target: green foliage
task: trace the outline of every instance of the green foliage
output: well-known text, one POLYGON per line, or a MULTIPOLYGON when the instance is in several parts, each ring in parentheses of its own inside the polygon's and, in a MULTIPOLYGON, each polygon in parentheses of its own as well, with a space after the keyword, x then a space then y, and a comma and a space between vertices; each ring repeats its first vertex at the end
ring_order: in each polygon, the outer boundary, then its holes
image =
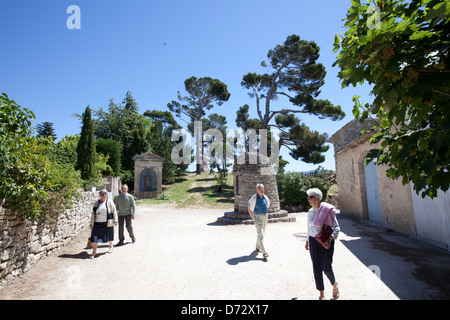
POLYGON ((303 205, 303 198, 302 193, 305 193, 307 189, 303 176, 300 172, 289 172, 285 174, 283 184, 282 199, 289 205, 303 205))
POLYGON ((218 185, 218 187, 217 192, 221 193, 222 191, 222 187, 226 184, 228 179, 227 178, 227 171, 225 170, 219 170, 219 173, 217 174, 215 174, 215 179, 218 185))
POLYGON ((32 220, 49 217, 70 205, 72 196, 76 195, 79 180, 79 176, 72 166, 64 165, 50 161, 46 154, 50 153, 49 148, 54 145, 52 137, 37 139, 31 135, 31 124, 34 119, 34 114, 29 110, 19 106, 5 94, 1 94, 0 99, 0 197, 4 207, 23 215, 28 219, 32 220))
POLYGON ((182 164, 177 165, 172 162, 171 157, 172 148, 178 143, 171 141, 171 135, 173 130, 176 129, 181 128, 175 120, 170 112, 164 112, 156 110, 150 111, 149 110, 144 113, 144 117, 151 121, 151 127, 149 131, 150 135, 149 143, 149 147, 152 152, 164 158, 162 173, 162 177, 163 183, 173 183, 178 176, 187 169, 188 165, 182 164))
POLYGON ((92 120, 91 110, 88 105, 83 115, 81 134, 80 139, 78 143, 77 150, 77 170, 80 170, 82 179, 85 180, 89 180, 93 179, 96 175, 95 165, 96 155, 96 148, 94 136, 94 124, 92 120))
POLYGON ((317 62, 320 49, 314 41, 303 40, 297 35, 292 35, 287 37, 286 41, 268 52, 269 63, 262 61, 263 66, 271 69, 271 73, 263 74, 249 73, 243 76, 242 86, 251 90, 249 95, 255 98, 258 119, 248 119, 248 106, 241 107, 238 114, 237 124, 244 128, 255 124, 262 129, 267 129, 270 125, 280 129, 280 145, 289 148, 291 157, 310 163, 319 163, 325 160, 322 154, 329 149, 324 144, 327 138, 326 134, 322 135, 309 129, 305 124, 301 124, 295 115, 299 113, 315 115, 322 119, 341 120, 345 115, 340 106, 334 106, 330 101, 317 99, 326 74, 325 68, 322 64, 317 62), (271 105, 272 100, 276 100, 281 96, 287 97, 295 107, 290 110, 286 109, 276 110, 271 105), (274 117, 276 124, 270 124, 274 117))
POLYGON ((375 98, 372 104, 362 104, 356 96, 353 115, 362 121, 369 117, 373 117, 376 123, 374 127, 378 132, 371 139, 371 143, 380 143, 379 147, 370 151, 366 158, 367 163, 375 159, 378 164, 388 165, 387 175, 394 179, 401 178, 404 184, 412 182, 417 193, 435 197, 439 188, 446 192, 450 185, 450 152, 448 146, 450 139, 450 79, 449 75, 450 21, 450 5, 448 1, 436 0, 407 1, 391 0, 375 1, 376 6, 353 1, 347 15, 345 26, 347 30, 343 37, 335 36, 335 52, 339 52, 336 63, 341 69, 340 76, 343 87, 367 82, 374 85, 372 93, 375 98))
POLYGON ((80 137, 79 135, 73 136, 66 135, 65 137, 56 143, 55 144, 53 138, 49 137, 42 137, 38 138, 40 144, 45 145, 45 156, 52 162, 57 163, 63 165, 70 165, 75 167, 77 162, 77 154, 76 150, 80 137))
POLYGON ((132 158, 137 154, 140 154, 148 150, 150 135, 149 131, 151 124, 145 121, 144 117, 138 113, 139 109, 138 104, 130 92, 127 92, 125 97, 122 103, 115 103, 111 98, 107 112, 101 108, 94 112, 96 118, 94 119, 95 127, 95 136, 99 139, 110 139, 119 143, 121 156, 120 161, 120 171, 117 171, 118 166, 114 155, 110 154, 110 160, 114 173, 121 176, 122 180, 132 186, 134 178, 134 162, 132 158))
MULTIPOLYGON (((230 94, 227 89, 227 85, 217 79, 214 79, 207 77, 198 78, 194 76, 185 80, 185 90, 188 92, 189 96, 182 97, 179 91, 178 94, 178 99, 182 102, 173 101, 167 105, 168 109, 176 114, 177 117, 181 117, 182 114, 188 117, 188 129, 193 135, 194 131, 194 121, 201 121, 206 114, 206 110, 210 110, 216 103, 219 107, 230 98, 230 94), (180 104, 184 102, 185 104, 180 104)), ((200 175, 202 165, 198 163, 196 173, 200 175)), ((198 157, 202 156, 199 153, 203 151, 196 148, 197 156, 198 157)))
POLYGON ((176 101, 173 101, 167 105, 168 109, 173 112, 180 118, 182 113, 189 118, 188 122, 193 126, 195 121, 200 121, 205 115, 206 110, 209 110, 214 107, 214 103, 220 106, 230 98, 230 94, 227 89, 227 85, 217 79, 214 79, 207 77, 198 78, 194 76, 185 80, 185 90, 188 92, 189 96, 182 97, 179 91, 178 94, 178 98, 181 102, 185 102, 187 105, 183 105, 176 101))
POLYGON ((282 199, 289 205, 300 205, 305 209, 309 207, 309 203, 307 199, 306 191, 311 188, 318 188, 322 191, 323 195, 322 201, 326 201, 327 197, 328 191, 330 187, 328 180, 328 173, 320 172, 320 168, 310 175, 305 175, 299 172, 290 172, 286 173, 282 185, 282 199))
POLYGON ((121 171, 121 159, 120 146, 118 142, 111 139, 100 139, 96 141, 96 149, 97 153, 101 153, 105 156, 108 156, 108 160, 107 163, 110 167, 112 171, 112 175, 119 176, 121 171))
POLYGON ((50 122, 44 122, 41 124, 37 125, 36 129, 37 131, 37 137, 51 137, 53 140, 54 141, 57 139, 55 131, 53 127, 54 124, 50 122))

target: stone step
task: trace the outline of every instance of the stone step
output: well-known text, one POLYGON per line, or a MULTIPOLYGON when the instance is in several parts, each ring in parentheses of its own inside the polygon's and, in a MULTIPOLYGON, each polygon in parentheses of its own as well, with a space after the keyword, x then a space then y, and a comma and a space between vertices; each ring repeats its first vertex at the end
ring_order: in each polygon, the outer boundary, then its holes
MULTIPOLYGON (((219 217, 217 220, 218 223, 235 225, 233 224, 254 224, 253 220, 248 213, 226 212, 223 217, 219 217)), ((289 215, 287 211, 283 210, 273 213, 269 213, 268 219, 268 223, 289 222, 295 222, 296 220, 295 216, 289 215)))

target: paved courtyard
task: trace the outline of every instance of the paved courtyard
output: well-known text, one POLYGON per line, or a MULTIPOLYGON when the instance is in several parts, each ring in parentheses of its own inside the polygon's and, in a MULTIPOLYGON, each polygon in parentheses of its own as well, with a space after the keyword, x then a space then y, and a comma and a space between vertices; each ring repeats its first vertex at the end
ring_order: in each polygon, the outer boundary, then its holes
MULTIPOLYGON (((137 241, 133 245, 127 236, 125 246, 115 248, 113 254, 106 254, 107 246, 99 245, 99 256, 94 259, 87 258, 91 250, 86 248, 87 231, 82 234, 60 251, 40 261, 33 269, 0 290, 0 299, 130 299, 187 300, 315 300, 319 297, 315 287, 309 252, 305 250, 306 213, 296 213, 296 222, 268 224, 266 232, 266 247, 270 255, 267 263, 254 251, 256 232, 253 225, 222 225, 215 222, 226 210, 220 209, 177 209, 161 206, 142 206, 138 207, 134 225, 137 241)), ((450 255, 446 253, 416 242, 408 237, 369 224, 338 216, 342 231, 336 244, 333 265, 337 281, 340 285, 340 300, 450 299, 450 255)), ((325 277, 325 298, 331 298, 331 286, 325 277)))

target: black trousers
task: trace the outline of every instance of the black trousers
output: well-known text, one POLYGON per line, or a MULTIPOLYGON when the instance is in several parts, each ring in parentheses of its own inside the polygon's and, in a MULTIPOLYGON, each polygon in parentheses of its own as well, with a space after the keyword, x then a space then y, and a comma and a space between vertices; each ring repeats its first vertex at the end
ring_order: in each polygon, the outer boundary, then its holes
POLYGON ((309 239, 309 247, 310 255, 312 260, 314 276, 315 281, 317 290, 322 291, 324 290, 323 273, 325 273, 332 286, 335 282, 335 278, 332 266, 332 263, 334 251, 334 245, 335 241, 332 239, 331 245, 329 249, 325 249, 315 238, 310 236, 309 239))
POLYGON ((119 224, 119 239, 120 241, 124 241, 125 237, 124 236, 124 225, 126 222, 126 227, 130 237, 133 239, 134 238, 134 234, 132 224, 132 214, 125 216, 118 216, 119 224))

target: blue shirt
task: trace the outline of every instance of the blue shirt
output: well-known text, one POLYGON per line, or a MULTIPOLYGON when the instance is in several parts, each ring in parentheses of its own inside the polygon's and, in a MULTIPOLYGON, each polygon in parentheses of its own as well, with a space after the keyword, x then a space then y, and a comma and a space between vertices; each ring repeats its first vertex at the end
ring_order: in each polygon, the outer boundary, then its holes
POLYGON ((268 205, 267 201, 265 197, 260 197, 257 193, 256 198, 256 202, 255 207, 253 211, 253 213, 258 214, 266 214, 268 211, 268 205))

